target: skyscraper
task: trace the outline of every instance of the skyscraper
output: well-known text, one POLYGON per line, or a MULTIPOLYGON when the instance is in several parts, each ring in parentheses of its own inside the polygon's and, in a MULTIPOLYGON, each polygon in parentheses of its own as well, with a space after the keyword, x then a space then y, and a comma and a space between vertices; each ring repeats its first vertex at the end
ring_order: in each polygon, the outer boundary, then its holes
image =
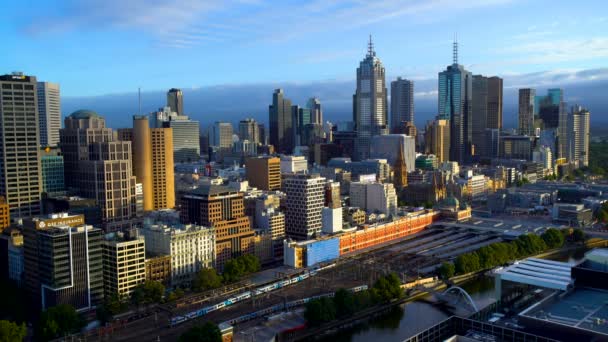
POLYGON ((569 155, 568 160, 574 163, 576 167, 585 167, 589 165, 589 148, 590 112, 586 109, 580 106, 574 106, 571 110, 569 117, 569 126, 568 130, 569 142, 569 155))
POLYGON ((317 174, 310 175, 304 174, 288 174, 283 179, 283 190, 286 194, 286 235, 291 238, 298 240, 307 240, 320 233, 322 226, 322 211, 324 204, 324 190, 326 179, 321 177, 317 174))
POLYGON ((387 91, 385 83, 385 69, 377 56, 370 36, 367 55, 361 62, 357 70, 357 86, 356 91, 353 97, 353 118, 356 124, 357 138, 355 142, 355 160, 363 160, 369 158, 371 136, 388 134, 388 124, 387 91))
POLYGON ((174 163, 185 163, 198 161, 200 157, 200 126, 199 121, 191 120, 187 115, 180 115, 176 112, 172 111, 168 106, 150 114, 151 127, 159 128, 163 127, 168 128, 172 128, 174 163))
POLYGON ((481 75, 474 75, 472 82, 472 107, 471 111, 472 115, 472 143, 475 149, 474 154, 479 156, 483 143, 484 145, 484 134, 487 127, 488 119, 488 78, 481 75))
POLYGON ((60 93, 60 89, 59 84, 47 82, 38 82, 37 86, 38 102, 40 133, 40 142, 41 146, 48 146, 55 147, 59 142, 59 132, 61 128, 61 116, 60 93))
POLYGON ((444 120, 450 120, 450 153, 449 160, 463 163, 471 155, 472 139, 472 74, 468 71, 462 65, 458 64, 458 47, 457 42, 454 42, 453 52, 454 50, 453 64, 447 67, 445 71, 439 73, 438 87, 439 91, 438 103, 439 113, 438 118, 444 120))
POLYGON ((173 129, 168 127, 162 128, 151 128, 151 135, 152 157, 152 175, 153 205, 154 210, 174 208, 176 203, 175 194, 174 162, 173 149, 173 129))
POLYGON ((233 141, 233 135, 234 131, 231 123, 225 122, 215 122, 212 129, 210 136, 210 145, 218 147, 221 149, 231 149, 233 141))
POLYGON ((16 218, 34 216, 40 214, 40 194, 42 190, 41 169, 39 154, 40 143, 39 132, 39 118, 37 98, 37 84, 35 76, 27 76, 20 73, 14 73, 10 75, 0 76, 0 86, 2 90, 0 102, 0 195, 4 196, 10 207, 10 216, 16 218))
POLYGON ((271 191, 280 190, 281 186, 281 180, 280 159, 277 157, 271 157, 263 156, 265 157, 249 158, 246 161, 246 177, 250 185, 262 190, 271 191))
POLYGON ((255 120, 251 118, 247 118, 239 122, 238 131, 239 138, 242 140, 248 140, 256 144, 262 142, 260 135, 260 126, 255 120))
POLYGON ((546 96, 535 96, 535 109, 538 115, 538 118, 542 120, 543 130, 554 130, 557 137, 556 150, 554 154, 558 158, 566 158, 568 154, 568 147, 567 126, 568 116, 565 102, 563 100, 563 89, 555 88, 549 89, 546 96))
POLYGON ((182 116, 184 115, 183 106, 183 94, 181 90, 179 89, 173 88, 168 91, 167 96, 167 106, 172 109, 170 110, 173 112, 178 113, 176 114, 182 116))
POLYGON ((396 131, 402 122, 414 122, 414 83, 412 81, 398 77, 397 80, 391 82, 391 131, 394 133, 400 133, 396 131))
POLYGON ((535 99, 536 93, 535 89, 527 88, 519 89, 518 124, 519 134, 532 136, 534 133, 535 99))
POLYGON ((284 93, 282 89, 276 89, 273 94, 273 100, 272 105, 269 106, 269 143, 274 146, 276 152, 290 154, 293 152, 294 145, 293 128, 293 120, 291 100, 284 97, 284 93))
POLYGON ((320 99, 316 98, 318 97, 313 97, 308 100, 306 108, 309 109, 311 117, 311 123, 320 124, 324 123, 323 122, 323 116, 321 104, 320 99))
POLYGON ((429 153, 435 154, 439 163, 449 161, 450 141, 450 127, 449 120, 443 120, 439 119, 428 123, 426 128, 425 137, 426 152, 429 153))
POLYGON ((148 119, 146 116, 134 116, 133 120, 132 149, 133 153, 132 157, 133 173, 136 178, 137 182, 142 184, 143 192, 143 211, 149 211, 153 210, 153 191, 152 186, 153 182, 152 175, 152 151, 150 129, 148 119))
POLYGON ((295 145, 297 146, 304 145, 303 141, 303 137, 305 134, 305 129, 307 125, 311 124, 311 113, 310 109, 301 107, 296 105, 292 106, 292 115, 294 119, 294 129, 295 145))
POLYGON ((492 129, 496 129, 501 130, 503 126, 503 79, 496 76, 488 77, 488 95, 486 128, 492 129))

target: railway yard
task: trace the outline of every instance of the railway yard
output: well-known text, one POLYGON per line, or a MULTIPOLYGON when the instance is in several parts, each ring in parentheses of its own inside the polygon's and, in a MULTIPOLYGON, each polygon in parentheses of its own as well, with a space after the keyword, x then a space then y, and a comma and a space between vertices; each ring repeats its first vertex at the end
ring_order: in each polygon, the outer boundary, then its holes
POLYGON ((102 338, 115 341, 124 341, 136 339, 144 341, 174 340, 182 333, 194 325, 205 321, 212 321, 216 323, 227 322, 263 310, 312 297, 331 293, 340 288, 352 289, 361 286, 371 286, 379 276, 393 272, 399 274, 404 283, 429 274, 443 261, 452 259, 459 255, 492 243, 502 241, 504 235, 496 230, 477 229, 472 223, 464 226, 438 224, 394 243, 353 255, 349 255, 314 269, 306 270, 287 270, 284 266, 266 271, 266 281, 246 280, 221 289, 188 296, 176 302, 158 307, 149 316, 128 322, 115 323, 111 328, 103 328, 90 333, 87 337, 97 337, 100 333, 102 338))

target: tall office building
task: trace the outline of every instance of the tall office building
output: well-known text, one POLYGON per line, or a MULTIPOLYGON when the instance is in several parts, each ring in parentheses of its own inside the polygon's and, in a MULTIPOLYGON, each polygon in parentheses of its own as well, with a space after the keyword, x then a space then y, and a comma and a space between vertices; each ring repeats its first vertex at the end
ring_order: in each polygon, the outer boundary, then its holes
POLYGON ((571 110, 569 117, 569 127, 568 131, 569 143, 569 155, 568 160, 576 165, 576 167, 585 167, 589 165, 590 116, 590 112, 586 109, 580 106, 574 106, 571 110))
POLYGON ((102 231, 91 226, 84 224, 84 217, 80 215, 70 216, 64 213, 50 216, 25 220, 23 232, 24 238, 24 275, 25 287, 34 309, 45 309, 62 304, 68 304, 80 311, 85 311, 93 308, 103 302, 102 231))
POLYGON ((284 93, 282 89, 276 89, 273 94, 273 103, 269 107, 269 143, 274 146, 275 150, 280 153, 290 154, 293 153, 294 144, 293 129, 294 124, 293 120, 291 100, 284 97, 284 93))
POLYGON ((218 147, 221 149, 231 149, 233 142, 233 133, 234 135, 232 124, 227 122, 215 122, 210 133, 210 145, 218 147))
POLYGON ((496 76, 492 76, 487 78, 487 83, 488 89, 487 96, 487 113, 486 128, 493 129, 497 129, 501 130, 503 126, 503 79, 496 76))
POLYGON ((281 186, 281 174, 280 159, 277 157, 265 157, 249 158, 246 161, 246 177, 250 185, 259 189, 269 191, 280 190, 281 186))
POLYGON ((428 123, 426 127, 425 136, 425 153, 434 154, 437 158, 438 163, 446 162, 449 161, 450 141, 450 127, 449 120, 438 119, 428 123))
POLYGON ((472 98, 471 112, 472 122, 472 143, 474 147, 474 154, 479 156, 484 140, 484 134, 487 127, 488 115, 488 78, 481 75, 473 75, 472 84, 472 89, 473 93, 472 98))
POLYGON ((387 91, 385 81, 385 69, 377 56, 370 36, 367 55, 361 62, 357 70, 357 86, 355 94, 353 96, 353 120, 356 125, 357 137, 355 143, 355 160, 363 160, 369 158, 371 136, 388 134, 388 124, 387 91))
POLYGON ((175 188, 173 144, 173 128, 151 128, 152 161, 151 165, 152 173, 153 207, 153 210, 166 209, 174 208, 176 204, 175 193, 175 188))
MULTIPOLYGON (((60 130, 60 145, 64 160, 65 185, 69 188, 78 188, 79 172, 79 162, 88 159, 88 144, 96 142, 106 142, 113 141, 113 132, 111 128, 106 128, 105 119, 94 112, 89 110, 77 110, 64 119, 64 128, 60 130)), ((133 132, 129 130, 129 135, 133 132)))
POLYGON ((518 110, 518 126, 519 134, 531 136, 534 135, 535 127, 534 128, 535 110, 535 101, 536 93, 535 89, 527 88, 519 89, 518 110))
POLYGON ((568 154, 568 139, 567 135, 568 127, 568 116, 565 102, 563 100, 563 89, 556 88, 552 89, 548 89, 546 96, 535 96, 535 109, 537 112, 538 118, 542 120, 543 130, 554 130, 557 138, 554 154, 557 158, 567 158, 568 154))
POLYGON ((292 116, 294 119, 294 132, 295 142, 294 142, 296 146, 304 145, 303 141, 303 137, 306 133, 305 134, 305 129, 307 125, 311 124, 311 113, 310 109, 300 107, 295 104, 292 108, 292 116))
POLYGON ((60 93, 60 87, 58 83, 42 82, 38 82, 37 85, 39 119, 40 135, 40 142, 41 146, 48 146, 55 147, 59 142, 59 132, 61 128, 61 116, 60 93))
POLYGON ((414 83, 412 81, 398 77, 397 80, 391 82, 391 131, 394 133, 398 133, 397 129, 400 127, 402 122, 414 122, 414 83))
POLYGON ((132 158, 131 142, 125 141, 110 141, 112 142, 94 143, 88 145, 89 157, 79 163, 79 192, 83 197, 96 199, 101 210, 102 228, 107 232, 119 231, 131 228, 137 213, 136 177, 132 173, 132 158))
POLYGON ((320 98, 314 97, 308 100, 306 108, 310 111, 311 121, 311 123, 318 124, 323 124, 323 115, 320 98))
POLYGON ((472 140, 472 74, 468 71, 462 65, 458 64, 458 47, 455 41, 454 46, 453 64, 447 67, 445 71, 439 73, 438 87, 439 91, 438 103, 439 113, 438 118, 444 120, 449 120, 450 126, 450 151, 449 160, 462 163, 471 156, 472 140))
POLYGON ((4 196, 10 207, 10 216, 16 218, 34 216, 40 214, 40 194, 42 190, 41 167, 39 156, 40 141, 39 134, 39 118, 37 98, 37 84, 35 76, 27 76, 20 73, 0 76, 0 86, 3 92, 0 101, 0 195, 4 196))
POLYGON ((155 112, 150 113, 150 126, 154 128, 172 128, 173 138, 174 163, 185 163, 198 161, 200 157, 200 126, 199 121, 191 120, 187 115, 180 115, 169 107, 164 107, 155 112))
POLYGON ((143 199, 143 210, 148 211, 153 210, 153 193, 152 186, 153 182, 152 175, 152 165, 151 136, 148 118, 145 116, 133 116, 132 151, 132 158, 133 174, 136 178, 137 183, 142 183, 143 199))
POLYGON ((167 93, 167 105, 171 110, 173 112, 177 113, 177 115, 182 116, 184 115, 183 104, 183 94, 181 90, 180 89, 172 88, 167 93))
POLYGON ((483 155, 484 135, 486 129, 502 129, 503 106, 503 80, 497 76, 487 77, 480 75, 474 75, 472 82, 472 104, 471 115, 472 143, 474 147, 474 155, 483 155))
POLYGON ((235 256, 254 253, 254 230, 252 230, 250 217, 245 215, 244 206, 244 194, 225 186, 213 185, 204 185, 183 195, 181 199, 181 209, 180 216, 183 223, 191 223, 215 228, 215 239, 216 265, 219 270, 223 270, 224 263, 235 256))
POLYGON ((255 144, 261 143, 263 141, 260 137, 260 124, 250 117, 239 122, 238 131, 238 135, 241 140, 246 140, 250 141, 255 144))
POLYGON ((102 242, 103 281, 104 287, 104 296, 109 297, 116 294, 120 299, 129 296, 135 287, 145 282, 146 278, 145 257, 145 241, 143 236, 138 236, 136 230, 132 230, 124 233, 107 234, 102 242))
POLYGON ((302 174, 288 174, 283 179, 283 190, 286 194, 286 235, 291 238, 298 240, 306 240, 312 238, 320 233, 322 226, 322 211, 324 203, 324 188, 326 179, 321 177, 317 174, 310 175, 302 174))

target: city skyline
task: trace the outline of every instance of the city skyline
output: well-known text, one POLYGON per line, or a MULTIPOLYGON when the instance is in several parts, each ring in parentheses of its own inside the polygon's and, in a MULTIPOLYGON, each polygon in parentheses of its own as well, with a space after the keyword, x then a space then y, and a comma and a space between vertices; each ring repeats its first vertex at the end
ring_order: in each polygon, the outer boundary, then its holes
POLYGON ((584 70, 597 70, 592 74, 606 78, 604 58, 608 55, 608 37, 599 33, 608 27, 608 19, 600 9, 606 6, 600 1, 547 7, 547 1, 528 3, 511 0, 474 1, 465 4, 449 1, 412 2, 384 1, 375 6, 341 1, 330 4, 294 2, 272 6, 264 1, 238 1, 213 4, 191 1, 169 4, 140 0, 124 4, 118 1, 61 2, 52 8, 42 3, 37 6, 13 3, 9 9, 16 13, 27 11, 29 20, 16 15, 0 24, 8 45, 17 47, 0 58, 0 62, 10 70, 20 70, 46 80, 61 80, 63 96, 92 96, 133 91, 141 86, 145 89, 193 88, 221 85, 353 79, 348 64, 359 59, 362 38, 372 33, 390 77, 403 76, 414 81, 429 78, 446 66, 444 51, 450 47, 452 35, 457 32, 462 45, 461 58, 465 67, 483 74, 498 74, 503 77, 539 73, 574 72, 584 70), (125 61, 139 61, 127 67, 126 63, 113 63, 116 52, 125 61), (271 19, 286 13, 294 20, 277 21, 271 19), (596 34, 590 33, 580 22, 594 25, 596 34), (82 59, 82 51, 95 51, 82 59), (49 44, 53 44, 53 54, 48 54, 49 44), (248 63, 238 62, 246 54, 248 63), (40 55, 46 55, 45 62, 40 63, 40 55), (500 15, 499 26, 494 20, 500 15), (350 25, 339 25, 344 20, 350 25), (277 54, 277 50, 290 51, 277 54))

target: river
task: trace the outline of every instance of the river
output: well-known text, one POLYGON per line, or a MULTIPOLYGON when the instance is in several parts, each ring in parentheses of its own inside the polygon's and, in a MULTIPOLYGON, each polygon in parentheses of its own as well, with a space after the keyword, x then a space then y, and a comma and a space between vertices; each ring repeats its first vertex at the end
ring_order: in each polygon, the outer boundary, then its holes
MULTIPOLYGON (((334 335, 323 338, 321 342, 356 342, 379 341, 402 341, 440 322, 449 317, 448 313, 429 303, 424 299, 397 306, 387 313, 373 319, 366 323, 359 324, 351 328, 342 330, 334 335)), ((473 299, 479 307, 483 307, 494 301, 494 278, 489 276, 483 276, 460 285, 473 299)), ((580 249, 565 252, 547 257, 547 259, 559 261, 577 262, 584 257, 585 250, 580 249)))

